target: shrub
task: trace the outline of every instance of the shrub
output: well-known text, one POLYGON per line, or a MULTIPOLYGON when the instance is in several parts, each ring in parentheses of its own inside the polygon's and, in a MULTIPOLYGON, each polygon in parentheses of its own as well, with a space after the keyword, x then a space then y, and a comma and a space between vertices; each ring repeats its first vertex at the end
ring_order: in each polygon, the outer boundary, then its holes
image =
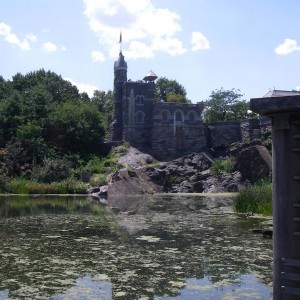
POLYGON ((261 183, 246 186, 235 198, 233 204, 235 211, 240 212, 246 212, 250 211, 255 213, 259 213, 265 215, 272 215, 272 184, 268 180, 264 180, 260 182, 261 183))
POLYGON ((102 186, 107 184, 107 175, 103 174, 94 174, 91 178, 89 182, 91 186, 102 186))
POLYGON ((210 168, 212 175, 218 175, 232 172, 234 169, 233 159, 230 157, 231 158, 223 159, 219 158, 214 160, 210 168))
POLYGON ((91 174, 98 174, 105 173, 104 163, 104 159, 105 158, 94 155, 89 159, 89 160, 85 166, 84 166, 82 170, 85 171, 89 172, 91 174))
POLYGON ((122 154, 126 153, 126 152, 130 147, 130 143, 128 141, 124 141, 121 145, 114 148, 113 148, 111 152, 114 154, 122 154))
POLYGON ((28 186, 26 185, 30 182, 28 179, 22 178, 13 178, 13 179, 7 182, 5 188, 6 192, 14 194, 28 194, 29 192, 28 186))
POLYGON ((111 153, 110 155, 106 157, 92 156, 91 158, 86 165, 86 166, 81 170, 89 172, 92 176, 92 174, 106 174, 111 173, 121 168, 117 161, 117 157, 115 153, 111 153))
POLYGON ((49 183, 66 179, 69 176, 71 164, 65 159, 44 159, 43 163, 44 164, 35 166, 32 171, 32 179, 40 182, 49 183))

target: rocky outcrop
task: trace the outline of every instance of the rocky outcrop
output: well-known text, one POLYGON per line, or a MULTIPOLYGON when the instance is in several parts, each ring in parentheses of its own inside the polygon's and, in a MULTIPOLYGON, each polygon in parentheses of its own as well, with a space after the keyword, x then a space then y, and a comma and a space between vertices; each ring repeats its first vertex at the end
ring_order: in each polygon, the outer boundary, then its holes
POLYGON ((254 183, 261 180, 261 179, 270 178, 272 167, 272 158, 268 150, 263 146, 255 145, 257 146, 252 146, 242 150, 237 154, 236 163, 236 169, 242 174, 242 178, 244 181, 247 180, 251 183, 254 183))
POLYGON ((109 197, 112 197, 122 195, 126 195, 151 194, 164 191, 161 186, 152 181, 147 172, 145 172, 144 168, 132 169, 125 168, 120 170, 113 173, 110 179, 107 191, 109 197))
POLYGON ((108 185, 97 189, 91 190, 89 193, 100 198, 115 197, 122 195, 137 195, 159 193, 206 193, 237 192, 241 190, 245 183, 253 183, 263 178, 268 177, 271 171, 271 157, 268 151, 265 147, 258 145, 246 148, 242 148, 237 154, 236 162, 234 171, 230 173, 220 173, 217 175, 213 175, 210 170, 213 160, 207 153, 193 153, 168 162, 162 162, 160 163, 148 154, 145 154, 134 148, 130 148, 127 152, 122 154, 118 162, 126 167, 111 174, 108 185))
POLYGON ((149 154, 141 152, 141 151, 133 147, 129 147, 125 152, 121 154, 118 160, 118 163, 122 165, 126 168, 136 169, 141 167, 145 167, 146 165, 153 164, 158 162, 154 157, 149 154))

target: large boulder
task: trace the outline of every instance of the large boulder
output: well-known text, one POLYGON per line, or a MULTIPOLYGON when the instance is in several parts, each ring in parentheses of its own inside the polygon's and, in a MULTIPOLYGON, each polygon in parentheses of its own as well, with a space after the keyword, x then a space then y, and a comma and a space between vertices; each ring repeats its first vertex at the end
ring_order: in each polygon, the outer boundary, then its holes
POLYGON ((248 181, 252 184, 265 178, 269 178, 272 170, 272 158, 269 152, 266 147, 257 145, 256 146, 252 146, 242 150, 242 151, 237 154, 236 163, 236 169, 241 173, 243 181, 248 181))
POLYGON ((153 182, 146 172, 142 168, 134 170, 132 169, 128 169, 124 168, 124 169, 119 170, 112 174, 110 181, 108 185, 107 192, 108 197, 124 195, 132 195, 151 194, 159 192, 162 192, 162 187, 153 182))

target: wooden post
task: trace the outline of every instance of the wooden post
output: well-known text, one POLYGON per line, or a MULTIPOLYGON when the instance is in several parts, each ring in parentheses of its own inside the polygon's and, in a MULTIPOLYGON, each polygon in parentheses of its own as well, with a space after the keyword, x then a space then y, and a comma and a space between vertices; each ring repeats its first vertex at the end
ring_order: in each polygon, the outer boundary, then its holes
POLYGON ((251 99, 250 104, 250 109, 255 112, 272 118, 272 160, 273 168, 272 172, 273 190, 273 294, 273 299, 277 300, 280 299, 289 300, 300 299, 300 96, 286 96, 284 97, 251 99))

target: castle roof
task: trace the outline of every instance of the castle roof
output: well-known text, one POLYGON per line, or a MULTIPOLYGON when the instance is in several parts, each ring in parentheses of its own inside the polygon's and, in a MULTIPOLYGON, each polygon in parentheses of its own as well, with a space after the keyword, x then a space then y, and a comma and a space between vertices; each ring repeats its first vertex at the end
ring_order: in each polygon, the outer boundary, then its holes
POLYGON ((263 98, 275 97, 292 96, 296 95, 300 95, 300 91, 293 90, 293 91, 276 90, 275 89, 268 92, 268 93, 263 96, 263 98))
POLYGON ((143 79, 143 80, 148 81, 154 81, 159 77, 152 71, 150 71, 143 79))
POLYGON ((118 60, 116 62, 115 60, 114 67, 115 68, 127 68, 127 64, 125 60, 124 55, 123 56, 122 51, 120 51, 118 60))

